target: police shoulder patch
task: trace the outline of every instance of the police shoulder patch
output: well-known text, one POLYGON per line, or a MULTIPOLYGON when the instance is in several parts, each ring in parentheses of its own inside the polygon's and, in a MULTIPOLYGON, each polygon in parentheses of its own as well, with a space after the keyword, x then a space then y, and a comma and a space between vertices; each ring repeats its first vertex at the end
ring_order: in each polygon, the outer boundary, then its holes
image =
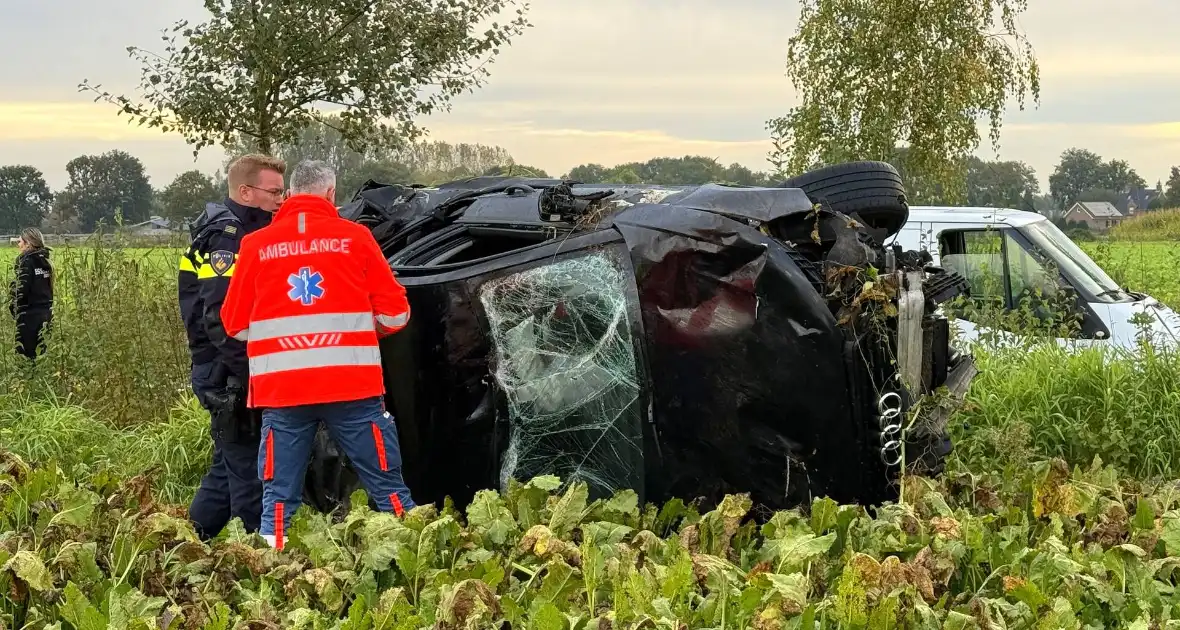
POLYGON ((235 235, 238 231, 235 225, 230 224, 225 227, 223 231, 229 235, 235 235))
POLYGON ((234 253, 227 250, 218 250, 211 252, 209 258, 209 264, 216 275, 221 276, 228 272, 234 262, 235 257, 234 253))

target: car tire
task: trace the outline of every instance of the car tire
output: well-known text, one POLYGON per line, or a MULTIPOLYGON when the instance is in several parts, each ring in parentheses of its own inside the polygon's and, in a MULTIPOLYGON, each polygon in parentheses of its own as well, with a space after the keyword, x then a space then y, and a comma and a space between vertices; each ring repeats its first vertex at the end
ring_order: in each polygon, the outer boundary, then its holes
POLYGON ((908 221, 909 211, 905 190, 900 174, 890 163, 875 161, 859 161, 839 164, 822 168, 790 178, 780 183, 778 187, 802 189, 813 202, 847 215, 856 215, 871 228, 885 230, 892 236, 908 221))

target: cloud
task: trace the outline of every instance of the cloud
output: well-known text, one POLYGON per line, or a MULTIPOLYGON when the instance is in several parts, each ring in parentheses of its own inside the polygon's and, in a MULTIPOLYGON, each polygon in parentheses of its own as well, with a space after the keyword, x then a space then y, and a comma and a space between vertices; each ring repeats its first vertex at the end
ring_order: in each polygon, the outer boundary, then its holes
MULTIPOLYGON (((593 1, 533 0, 529 16, 534 25, 497 57, 486 86, 456 100, 452 109, 422 120, 435 139, 502 145, 518 160, 557 174, 585 161, 612 164, 664 155, 702 154, 764 170, 769 143, 764 121, 785 113, 798 99, 785 73, 787 43, 796 26, 799 4, 793 0, 597 0, 593 1)), ((1180 19, 1180 3, 1173 0, 1120 0, 1119 10, 1138 19, 1113 19, 1108 0, 1038 0, 1020 20, 1037 50, 1043 73, 1042 107, 1008 114, 999 157, 1027 161, 1045 181, 1063 149, 1076 145, 1128 160, 1152 183, 1179 159, 1180 41, 1171 33, 1180 19)), ((193 165, 191 150, 177 136, 131 125, 108 105, 93 103, 75 87, 85 77, 123 91, 133 88, 139 73, 124 51, 126 45, 159 46, 158 32, 180 16, 201 14, 200 0, 45 0, 16 3, 0 25, 0 58, 20 60, 0 65, 0 163, 35 161, 53 181, 64 181, 64 163, 79 154, 121 147, 143 158, 157 185, 193 165)), ((209 170, 220 161, 219 152, 206 150, 197 164, 209 170)), ((990 157, 986 139, 980 153, 990 157)))

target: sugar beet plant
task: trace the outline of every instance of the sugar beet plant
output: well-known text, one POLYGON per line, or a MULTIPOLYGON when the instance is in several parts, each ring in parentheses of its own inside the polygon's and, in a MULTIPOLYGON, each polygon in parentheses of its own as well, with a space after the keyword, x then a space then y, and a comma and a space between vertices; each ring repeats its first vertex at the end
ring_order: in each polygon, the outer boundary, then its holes
POLYGON ((661 507, 640 505, 630 490, 591 503, 584 483, 564 486, 553 476, 515 484, 505 494, 483 490, 462 513, 450 505, 418 507, 403 519, 369 511, 362 499, 337 520, 302 510, 293 525, 287 550, 276 552, 235 524, 210 546, 198 542, 181 509, 156 504, 144 477, 123 481, 103 474, 77 481, 53 465, 33 466, 6 454, 0 464, 0 624, 10 628, 295 628, 386 629, 535 628, 541 630, 620 628, 1159 628, 1180 626, 1180 596, 1175 589, 1180 550, 1180 493, 1173 488, 1122 485, 1113 470, 1099 465, 1071 472, 1062 461, 1046 462, 1007 477, 967 475, 907 480, 904 499, 874 512, 819 498, 808 509, 776 513, 762 523, 749 519, 750 499, 732 495, 704 514, 678 500, 661 507))

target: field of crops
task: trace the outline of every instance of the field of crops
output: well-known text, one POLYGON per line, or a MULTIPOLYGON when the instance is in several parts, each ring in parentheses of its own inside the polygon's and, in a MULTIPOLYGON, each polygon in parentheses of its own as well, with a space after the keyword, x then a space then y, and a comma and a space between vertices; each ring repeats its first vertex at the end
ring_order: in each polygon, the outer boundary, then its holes
POLYGON ((7 533, 0 540, 4 612, 13 627, 40 627, 46 619, 61 619, 74 628, 469 628, 516 627, 552 630, 591 628, 1128 628, 1173 627, 1180 603, 1172 578, 1180 563, 1180 498, 1174 487, 1124 486, 1114 470, 1097 466, 1073 473, 1060 461, 1046 462, 1012 478, 953 475, 939 482, 908 478, 902 503, 868 512, 820 498, 806 509, 779 513, 761 526, 747 519, 750 500, 736 495, 704 515, 678 501, 662 507, 639 506, 630 490, 591 504, 581 483, 559 491, 560 480, 547 476, 514 486, 504 495, 485 490, 462 514, 451 508, 419 507, 402 520, 358 506, 338 522, 316 515, 299 519, 286 551, 278 554, 235 527, 212 547, 201 544, 179 510, 155 504, 144 477, 123 483, 102 474, 82 479, 50 466, 31 467, 12 455, 0 463, 6 501, 0 521, 7 533))
MULTIPOLYGON (((1180 355, 1150 352, 1109 361, 1092 352, 1069 356, 1052 344, 1020 352, 980 351, 981 373, 952 423, 957 447, 941 479, 906 478, 900 503, 870 510, 819 499, 760 524, 745 518, 751 507, 746 497, 733 496, 710 512, 677 501, 665 506, 639 506, 632 492, 590 502, 584 487, 542 477, 505 493, 484 492, 462 513, 448 506, 418 508, 404 520, 357 509, 334 520, 305 509, 298 514, 287 550, 278 553, 234 526, 209 546, 196 540, 184 510, 209 460, 208 419, 187 390, 188 361, 175 298, 175 249, 114 246, 55 248, 59 307, 47 355, 33 368, 0 351, 0 628, 486 628, 499 627, 576 630, 615 628, 1180 628, 1180 451, 1180 355)), ((1120 282, 1180 307, 1180 283, 1171 276, 1180 259, 1180 242, 1084 242, 1083 247, 1120 282)), ((0 278, 6 286, 14 250, 0 248, 0 278)), ((0 315, 0 339, 12 339, 12 321, 0 315)))

